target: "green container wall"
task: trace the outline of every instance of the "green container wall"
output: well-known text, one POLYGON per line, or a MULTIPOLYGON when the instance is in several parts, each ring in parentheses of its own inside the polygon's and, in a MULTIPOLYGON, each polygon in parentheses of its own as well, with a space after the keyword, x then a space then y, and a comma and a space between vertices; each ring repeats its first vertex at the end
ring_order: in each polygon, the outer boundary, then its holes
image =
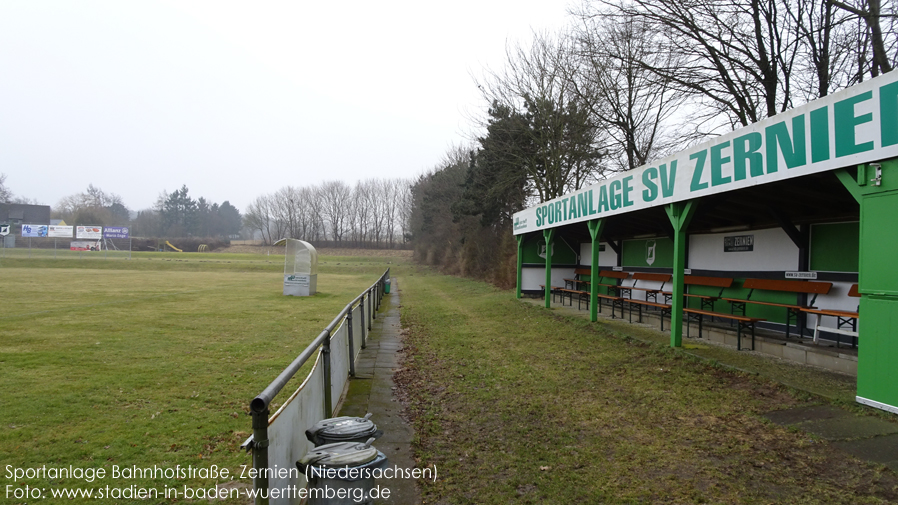
MULTIPOLYGON (((544 251, 545 245, 545 241, 540 232, 529 234, 524 241, 523 248, 523 262, 531 264, 545 264, 545 257, 539 255, 544 251)), ((552 265, 573 265, 578 263, 577 253, 565 240, 555 237, 552 258, 552 265)))
POLYGON ((898 414, 898 269, 894 265, 898 250, 898 160, 882 161, 882 182, 880 186, 874 186, 868 182, 874 175, 872 170, 860 171, 859 176, 861 199, 859 286, 862 297, 860 303, 858 381, 857 396, 885 406, 898 414))
POLYGON ((857 394, 860 397, 898 408, 898 337, 896 333, 898 326, 898 297, 886 296, 864 295, 861 300, 860 309, 861 318, 859 326, 860 331, 857 394))
POLYGON ((860 223, 856 222, 842 223, 812 225, 811 233, 810 270, 815 271, 844 272, 858 272, 859 262, 859 245, 860 223))
POLYGON ((674 246, 673 241, 668 238, 655 238, 657 239, 637 240, 624 240, 622 247, 622 263, 623 267, 640 267, 663 268, 673 268, 673 260, 674 246), (648 261, 648 251, 651 243, 654 243, 655 247, 654 260, 650 265, 648 261))

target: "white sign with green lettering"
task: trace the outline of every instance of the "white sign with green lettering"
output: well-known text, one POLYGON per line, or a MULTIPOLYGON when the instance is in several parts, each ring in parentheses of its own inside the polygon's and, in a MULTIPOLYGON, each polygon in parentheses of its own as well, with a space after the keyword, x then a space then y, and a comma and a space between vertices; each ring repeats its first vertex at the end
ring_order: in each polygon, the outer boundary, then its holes
POLYGON ((514 235, 604 217, 738 189, 890 158, 898 157, 898 72, 892 72, 730 133, 630 172, 524 210, 514 215, 514 235))

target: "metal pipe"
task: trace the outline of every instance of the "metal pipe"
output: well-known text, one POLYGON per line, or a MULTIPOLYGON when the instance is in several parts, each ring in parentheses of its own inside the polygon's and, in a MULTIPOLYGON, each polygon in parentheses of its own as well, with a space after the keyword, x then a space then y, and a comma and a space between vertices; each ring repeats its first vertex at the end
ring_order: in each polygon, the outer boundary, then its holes
POLYGON ((324 407, 326 417, 331 417, 333 413, 332 405, 332 385, 330 355, 330 333, 328 329, 328 335, 322 345, 322 349, 321 353, 324 379, 324 407))
POLYGON ((347 319, 349 354, 349 373, 351 377, 355 377, 354 346, 353 324, 352 309, 351 303, 348 307, 347 319))
POLYGON ((365 309, 365 305, 367 302, 365 297, 363 295, 361 302, 359 303, 360 311, 360 323, 362 343, 361 348, 364 349, 366 348, 367 338, 367 322, 365 309))
POLYGON ((256 475, 253 482, 254 489, 261 490, 265 492, 257 494, 254 501, 255 505, 268 505, 269 486, 268 469, 268 448, 269 444, 268 433, 268 416, 269 412, 266 406, 262 411, 252 411, 253 443, 253 467, 256 471, 256 475))
POLYGON ((299 355, 266 389, 250 402, 250 407, 253 412, 259 412, 266 410, 271 401, 274 397, 313 354, 322 343, 329 333, 326 329, 305 349, 299 355))

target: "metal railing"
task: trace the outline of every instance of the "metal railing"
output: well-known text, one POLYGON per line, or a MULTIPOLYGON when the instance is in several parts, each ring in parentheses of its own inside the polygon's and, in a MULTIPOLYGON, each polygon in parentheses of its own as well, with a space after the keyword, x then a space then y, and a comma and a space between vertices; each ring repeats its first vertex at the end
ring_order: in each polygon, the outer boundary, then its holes
MULTIPOLYGON (((382 301, 386 281, 389 277, 389 268, 378 280, 349 303, 293 361, 284 371, 250 402, 253 434, 241 447, 253 452, 253 466, 256 476, 253 482, 254 488, 268 495, 270 480, 269 461, 269 427, 292 400, 301 403, 293 409, 301 413, 296 417, 319 417, 315 421, 334 415, 334 391, 342 392, 349 377, 355 375, 356 350, 364 349, 367 337, 382 301), (273 418, 269 419, 269 407, 274 398, 317 351, 317 360, 308 375, 293 395, 280 408, 273 418), (337 363, 337 369, 345 372, 335 374, 332 359, 332 340, 337 332, 342 336, 344 331, 348 339, 348 375, 343 363, 337 363), (321 367, 321 386, 323 390, 323 400, 320 405, 301 405, 302 400, 318 403, 317 391, 300 398, 298 394, 305 388, 320 385, 313 378, 317 377, 319 363, 321 367), (353 329, 357 325, 361 334, 355 335, 353 329), (309 415, 320 411, 324 416, 309 415), (353 322, 354 312, 360 320, 353 322), (354 342, 358 337, 359 343, 354 342)), ((312 425, 301 426, 312 421, 299 421, 290 425, 289 430, 303 432, 312 425)), ((257 493, 255 504, 269 504, 268 496, 257 493)))

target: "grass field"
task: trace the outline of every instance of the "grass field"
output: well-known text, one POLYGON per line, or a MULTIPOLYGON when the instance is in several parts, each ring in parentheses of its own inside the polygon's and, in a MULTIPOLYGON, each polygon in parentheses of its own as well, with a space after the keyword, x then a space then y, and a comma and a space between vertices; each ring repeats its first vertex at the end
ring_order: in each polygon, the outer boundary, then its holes
POLYGON ((765 412, 823 401, 755 376, 722 369, 662 346, 634 340, 615 327, 586 321, 515 300, 511 291, 499 291, 482 283, 437 275, 420 268, 398 278, 409 357, 397 379, 406 393, 417 434, 416 449, 420 467, 436 465, 440 479, 422 484, 426 503, 449 504, 693 503, 756 504, 898 503, 898 480, 892 470, 858 461, 807 434, 773 425, 760 416, 765 412))
MULTIPOLYGON (((323 329, 348 302, 370 285, 398 258, 320 257, 319 292, 314 298, 282 297, 283 257, 254 255, 214 254, 134 253, 132 260, 22 259, 4 257, 0 263, 0 308, 0 482, 4 486, 2 504, 38 501, 13 497, 27 486, 44 490, 133 486, 163 490, 165 486, 213 488, 217 479, 199 478, 181 480, 157 478, 102 479, 89 483, 77 478, 36 478, 13 482, 8 473, 17 469, 70 466, 85 468, 176 467, 228 468, 233 476, 252 460, 238 448, 252 430, 247 404, 323 329)), ((92 500, 97 503, 128 503, 128 499, 92 500)))

